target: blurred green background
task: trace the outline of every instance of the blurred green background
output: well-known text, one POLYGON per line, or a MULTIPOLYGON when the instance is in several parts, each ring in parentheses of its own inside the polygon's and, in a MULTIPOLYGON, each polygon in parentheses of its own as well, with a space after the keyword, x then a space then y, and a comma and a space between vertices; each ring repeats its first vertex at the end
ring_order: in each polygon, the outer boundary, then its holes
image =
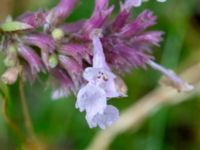
MULTIPOLYGON (((200 150, 200 101, 199 97, 195 96, 187 101, 173 107, 165 106, 158 108, 156 112, 151 115, 135 132, 135 128, 117 136, 110 146, 110 150, 200 150)), ((55 101, 51 100, 50 95, 51 88, 45 87, 46 77, 42 74, 40 79, 33 85, 25 84, 25 91, 31 116, 36 134, 47 147, 51 150, 84 150, 90 143, 99 129, 90 129, 85 120, 84 113, 80 113, 75 107, 75 97, 72 96, 55 101)), ((150 0, 150 2, 146 2, 139 8, 135 8, 133 12, 133 18, 144 9, 151 9, 158 17, 158 24, 151 29, 161 30, 165 32, 164 39, 159 48, 154 48, 154 54, 158 62, 165 66, 180 72, 186 68, 199 62, 200 50, 200 0, 169 0, 165 3, 157 3, 156 0, 150 0)), ((160 75, 156 71, 150 70, 137 69, 124 76, 126 82, 129 90, 127 98, 112 100, 110 102, 121 110, 128 108, 131 104, 136 103, 139 98, 145 95, 157 86, 160 75)), ((15 17, 27 10, 34 11, 40 8, 48 9, 56 5, 57 0, 1 0, 0 11, 0 19, 3 20, 6 16, 10 15, 15 17)), ((11 150, 20 149, 21 142, 14 133, 7 125, 4 120, 2 110, 0 116, 0 150, 11 150)), ((9 107, 9 115, 20 128, 24 131, 24 125, 21 105, 19 95, 18 83, 9 87, 10 96, 9 107)), ((94 0, 81 0, 73 13, 66 21, 73 21, 82 18, 88 18, 91 14, 94 4, 94 0)), ((118 6, 119 0, 112 0, 111 3, 116 3, 118 6)), ((119 7, 116 7, 114 14, 118 12, 119 7)), ((0 104, 3 105, 1 99, 0 104)))

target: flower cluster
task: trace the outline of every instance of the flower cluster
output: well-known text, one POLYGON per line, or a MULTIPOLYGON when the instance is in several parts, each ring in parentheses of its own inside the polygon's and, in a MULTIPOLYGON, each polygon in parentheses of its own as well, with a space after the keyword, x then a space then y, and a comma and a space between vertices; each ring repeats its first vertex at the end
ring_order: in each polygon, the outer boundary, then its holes
POLYGON ((24 80, 28 80, 32 83, 37 78, 39 73, 43 72, 49 75, 49 82, 53 85, 52 99, 58 99, 71 93, 77 96, 76 106, 81 112, 86 111, 86 120, 91 128, 98 126, 103 129, 109 126, 116 121, 119 115, 118 109, 106 102, 112 98, 123 97, 127 96, 127 88, 120 76, 123 73, 128 72, 135 68, 149 66, 154 69, 160 71, 165 77, 162 81, 163 84, 176 88, 179 91, 190 91, 193 87, 181 79, 172 71, 164 68, 153 61, 154 58, 151 53, 151 46, 158 46, 162 38, 162 32, 158 31, 147 31, 147 29, 156 23, 156 18, 151 11, 145 10, 136 18, 132 20, 131 13, 131 9, 140 5, 142 0, 126 0, 121 5, 120 10, 116 17, 111 18, 111 14, 115 6, 109 6, 109 0, 96 0, 94 11, 89 19, 81 20, 70 23, 64 23, 65 18, 69 16, 78 2, 77 0, 61 0, 57 6, 49 11, 40 10, 36 12, 28 12, 18 17, 15 21, 8 19, 3 23, 0 24, 1 44, 2 51, 5 56, 4 63, 7 68, 1 79, 7 84, 14 84, 18 76, 22 76, 24 80))

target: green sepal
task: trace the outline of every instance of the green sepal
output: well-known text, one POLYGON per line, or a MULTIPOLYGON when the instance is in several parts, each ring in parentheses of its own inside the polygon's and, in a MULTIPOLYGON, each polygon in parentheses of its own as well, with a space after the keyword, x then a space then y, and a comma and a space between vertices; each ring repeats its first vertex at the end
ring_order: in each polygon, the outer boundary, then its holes
POLYGON ((31 26, 31 25, 17 21, 10 21, 12 22, 7 22, 0 24, 0 29, 5 32, 11 32, 25 30, 34 28, 31 26))

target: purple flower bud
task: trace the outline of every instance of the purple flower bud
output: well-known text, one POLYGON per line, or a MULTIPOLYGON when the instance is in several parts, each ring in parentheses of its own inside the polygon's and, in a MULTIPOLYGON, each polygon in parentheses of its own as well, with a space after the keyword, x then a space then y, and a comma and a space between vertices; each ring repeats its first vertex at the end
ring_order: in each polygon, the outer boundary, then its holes
POLYGON ((146 32, 137 36, 136 36, 131 40, 132 44, 132 45, 136 46, 140 44, 143 48, 144 46, 145 51, 146 50, 148 50, 148 48, 146 49, 145 46, 153 45, 158 46, 159 46, 159 42, 163 39, 162 38, 163 33, 159 31, 149 31, 151 32, 146 32))
POLYGON ((133 21, 126 25, 122 28, 120 34, 119 32, 119 36, 123 36, 125 38, 129 37, 129 38, 135 34, 140 32, 155 24, 156 18, 151 11, 147 10, 144 11, 133 21))
POLYGON ((25 13, 17 18, 17 20, 21 21, 22 22, 26 23, 34 27, 35 28, 37 28, 43 26, 46 22, 46 16, 45 12, 44 12, 40 10, 34 13, 30 12, 25 13))
POLYGON ((50 53, 53 53, 55 49, 55 44, 54 39, 50 36, 46 34, 42 33, 39 33, 35 34, 29 34, 23 37, 23 42, 26 44, 34 46, 39 47, 42 51, 50 53))
POLYGON ((61 25, 61 29, 66 33, 68 34, 71 33, 77 33, 79 30, 80 32, 80 30, 85 22, 85 20, 81 20, 71 23, 69 23, 61 25))
POLYGON ((53 9, 49 12, 47 17, 46 19, 48 23, 48 24, 52 25, 56 25, 62 21, 67 17, 68 17, 74 8, 77 1, 78 0, 60 0, 60 3, 53 9))
POLYGON ((83 31, 86 35, 90 35, 90 34, 93 30, 97 28, 101 28, 102 26, 105 22, 108 16, 110 15, 114 8, 114 6, 110 6, 112 7, 108 8, 108 0, 96 0, 96 3, 94 11, 90 19, 87 20, 84 25, 82 31, 83 29, 83 31))
POLYGON ((70 43, 68 44, 62 45, 59 50, 60 53, 65 55, 73 57, 81 66, 82 64, 83 58, 86 62, 87 60, 87 63, 91 64, 91 62, 90 55, 91 55, 89 51, 88 52, 88 48, 87 46, 83 44, 70 43))
POLYGON ((53 79, 51 81, 52 84, 54 89, 52 93, 52 97, 53 99, 57 99, 67 96, 72 92, 74 92, 74 86, 72 80, 68 77, 66 72, 63 70, 56 68, 57 69, 53 69, 50 71, 53 77, 53 79))
POLYGON ((22 45, 19 45, 18 48, 18 52, 19 54, 29 65, 31 72, 33 75, 42 70, 43 70, 43 66, 40 58, 35 52, 32 48, 22 45))
POLYGON ((125 9, 123 4, 121 2, 121 9, 119 13, 115 19, 112 24, 112 30, 114 31, 118 31, 124 26, 127 21, 127 20, 130 15, 130 13, 125 9))
POLYGON ((95 3, 95 11, 94 12, 101 10, 107 9, 109 4, 109 0, 96 0, 95 3))
POLYGON ((81 78, 82 70, 82 66, 77 62, 73 59, 73 58, 62 55, 59 55, 58 58, 61 65, 67 72, 71 78, 75 86, 75 89, 79 89, 80 87, 81 82, 82 84, 82 76, 81 78))
POLYGON ((49 53, 53 53, 55 50, 55 44, 54 39, 50 36, 45 34, 39 33, 37 34, 30 34, 23 37, 23 42, 28 45, 33 46, 39 47, 41 50, 41 56, 44 63, 47 69, 51 68, 50 67, 48 60, 49 60, 49 53))

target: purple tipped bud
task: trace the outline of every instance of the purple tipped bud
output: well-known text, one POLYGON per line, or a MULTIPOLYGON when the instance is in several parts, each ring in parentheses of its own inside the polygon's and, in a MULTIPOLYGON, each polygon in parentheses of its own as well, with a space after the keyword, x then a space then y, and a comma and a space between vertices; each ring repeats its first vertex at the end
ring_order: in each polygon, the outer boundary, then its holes
POLYGON ((30 12, 28 12, 18 17, 17 20, 21 21, 22 22, 26 23, 34 27, 35 28, 37 28, 43 26, 46 22, 46 16, 45 12, 44 12, 40 10, 34 13, 30 12))
POLYGON ((52 98, 54 99, 58 99, 69 95, 72 90, 74 93, 74 88, 72 80, 67 76, 67 73, 60 69, 56 69, 58 68, 51 70, 51 72, 53 76, 52 82, 51 82, 53 85, 54 89, 52 93, 52 98))
POLYGON ((91 64, 91 62, 90 55, 91 55, 89 51, 88 52, 88 47, 87 47, 83 44, 70 43, 68 44, 62 45, 60 48, 59 52, 62 54, 73 57, 81 66, 82 64, 83 59, 87 61, 87 63, 91 64))
POLYGON ((43 66, 40 58, 35 52, 32 48, 22 45, 19 45, 18 47, 18 51, 21 57, 28 63, 32 74, 36 74, 36 73, 41 71, 42 69, 43 71, 43 66))
POLYGON ((152 31, 150 32, 146 32, 143 34, 139 34, 141 35, 136 36, 132 39, 132 43, 136 45, 141 44, 143 46, 148 45, 152 45, 152 44, 156 46, 159 46, 159 44, 162 39, 162 37, 163 33, 158 31, 152 31))
POLYGON ((85 20, 80 20, 75 22, 62 25, 61 28, 64 32, 68 34, 71 33, 76 33, 81 30, 82 27, 85 22, 85 20))
POLYGON ((28 45, 33 46, 39 47, 41 50, 41 54, 42 60, 45 65, 47 69, 50 69, 49 62, 48 63, 49 57, 49 53, 53 53, 55 50, 55 43, 54 39, 50 36, 45 34, 39 33, 41 34, 33 34, 27 35, 23 37, 23 42, 28 45))
POLYGON ((47 17, 46 19, 49 25, 54 25, 52 26, 56 25, 62 21, 67 17, 68 17, 74 8, 77 1, 78 0, 60 0, 60 3, 53 9, 49 12, 47 17))
POLYGON ((151 11, 147 10, 144 11, 132 22, 126 25, 121 29, 120 36, 126 37, 130 37, 129 38, 135 34, 140 32, 153 25, 156 23, 156 18, 151 11))
POLYGON ((101 28, 102 26, 105 22, 108 17, 112 12, 114 8, 114 6, 110 6, 112 7, 108 8, 108 3, 107 5, 108 1, 106 0, 96 0, 96 3, 95 8, 93 14, 90 19, 87 20, 83 27, 83 32, 87 34, 90 34, 93 30, 97 28, 101 28))
POLYGON ((95 11, 103 10, 108 8, 109 2, 109 0, 96 0, 95 3, 95 11))
POLYGON ((121 9, 119 13, 112 24, 112 30, 117 31, 118 31, 124 26, 127 21, 129 16, 130 16, 130 13, 125 9, 123 4, 121 2, 121 9))
POLYGON ((81 75, 83 70, 82 71, 82 66, 77 62, 73 59, 73 58, 62 55, 59 55, 58 57, 59 61, 62 66, 67 72, 71 78, 74 83, 76 89, 79 89, 80 87, 81 82, 82 84, 82 79, 81 75))
POLYGON ((39 47, 42 51, 47 52, 53 53, 55 49, 55 44, 54 40, 51 36, 41 33, 37 34, 30 34, 23 37, 23 42, 26 44, 34 46, 39 47))

